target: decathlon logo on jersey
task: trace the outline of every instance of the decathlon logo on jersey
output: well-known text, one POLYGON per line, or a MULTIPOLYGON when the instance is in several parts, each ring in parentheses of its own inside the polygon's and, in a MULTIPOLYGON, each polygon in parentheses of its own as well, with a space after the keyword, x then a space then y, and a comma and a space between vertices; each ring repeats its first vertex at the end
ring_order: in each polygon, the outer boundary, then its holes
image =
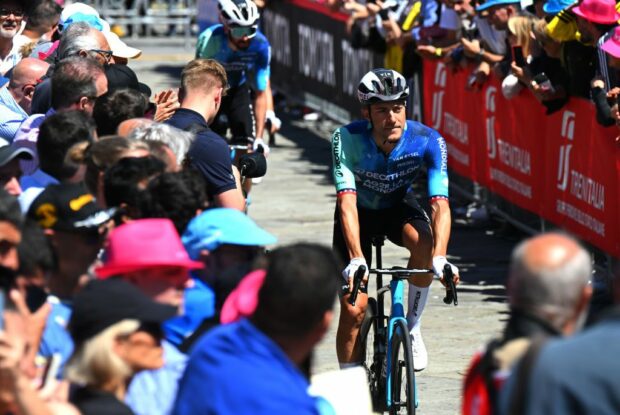
POLYGON ((436 87, 441 89, 433 93, 432 104, 432 128, 439 129, 441 125, 443 112, 443 99, 445 92, 444 90, 446 86, 447 73, 445 64, 439 63, 436 68, 435 75, 434 83, 436 87))

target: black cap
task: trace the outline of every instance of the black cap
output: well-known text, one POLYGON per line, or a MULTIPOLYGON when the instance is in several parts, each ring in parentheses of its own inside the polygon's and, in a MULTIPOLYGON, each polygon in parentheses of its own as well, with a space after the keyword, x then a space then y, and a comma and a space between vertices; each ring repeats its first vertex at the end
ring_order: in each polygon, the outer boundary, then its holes
POLYGON ((32 160, 34 157, 34 153, 31 149, 24 147, 20 147, 13 144, 5 144, 0 146, 0 166, 4 166, 12 160, 16 158, 27 160, 32 160))
POLYGON ((69 326, 71 335, 76 344, 82 343, 103 331, 107 328, 125 319, 137 320, 143 323, 160 323, 177 315, 177 309, 172 306, 155 302, 130 283, 120 279, 92 280, 74 297, 72 314, 69 326))
POLYGON ((102 209, 95 203, 95 199, 83 183, 62 183, 48 186, 33 202, 28 212, 28 216, 36 221, 42 228, 67 231, 79 231, 95 229, 112 219, 116 209, 102 209))
POLYGON ((129 88, 140 92, 140 85, 137 77, 134 71, 126 65, 113 64, 105 66, 105 72, 108 82, 108 93, 120 89, 124 89, 129 88))

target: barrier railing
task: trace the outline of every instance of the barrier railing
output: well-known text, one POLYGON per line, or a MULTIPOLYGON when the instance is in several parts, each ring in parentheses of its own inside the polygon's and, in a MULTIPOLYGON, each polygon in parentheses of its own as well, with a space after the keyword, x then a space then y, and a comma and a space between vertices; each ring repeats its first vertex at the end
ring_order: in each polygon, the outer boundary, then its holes
MULTIPOLYGON (((526 90, 510 101, 501 96, 499 81, 491 80, 482 90, 465 91, 468 73, 464 71, 453 73, 442 63, 426 61, 423 68, 422 82, 411 82, 420 88, 412 95, 420 97, 424 122, 441 132, 447 140, 450 168, 461 176, 485 187, 509 202, 567 230, 611 256, 620 257, 620 147, 613 141, 618 132, 616 128, 605 129, 597 124, 592 103, 581 99, 573 99, 561 110, 549 116, 545 115, 543 106, 526 90)), ((263 29, 272 45, 272 82, 275 88, 340 122, 348 122, 359 117, 359 105, 354 94, 359 80, 369 69, 383 65, 383 57, 369 51, 352 48, 345 31, 346 15, 332 12, 320 4, 307 0, 291 0, 282 2, 272 2, 264 14, 263 29)), ((498 210, 499 206, 489 206, 504 216, 510 217, 510 212, 498 210)), ((420 104, 415 102, 411 106, 417 114, 420 104)))
POLYGON ((170 26, 177 26, 182 28, 186 48, 191 45, 192 38, 191 29, 192 21, 197 15, 196 0, 134 0, 128 4, 125 0, 91 0, 87 2, 98 10, 101 16, 111 24, 123 25, 132 27, 132 38, 138 38, 141 26, 145 26, 147 34, 151 34, 155 26, 163 27, 164 32, 170 26))
POLYGON ((545 115, 544 107, 526 90, 509 101, 502 96, 499 81, 491 80, 480 90, 466 91, 468 71, 451 72, 443 63, 427 60, 424 64, 423 98, 424 119, 428 125, 440 131, 447 141, 450 167, 459 174, 486 187, 510 202, 537 215, 567 230, 609 254, 620 258, 620 191, 620 146, 614 141, 619 131, 615 128, 604 128, 597 124, 593 105, 584 99, 571 99, 565 107, 551 115, 545 115))

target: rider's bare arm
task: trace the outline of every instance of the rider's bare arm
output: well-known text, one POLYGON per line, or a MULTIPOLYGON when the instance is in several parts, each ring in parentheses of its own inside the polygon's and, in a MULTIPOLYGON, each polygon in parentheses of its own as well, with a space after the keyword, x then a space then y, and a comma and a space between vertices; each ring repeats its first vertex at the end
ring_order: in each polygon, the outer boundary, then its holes
POLYGON ((256 97, 254 103, 254 108, 256 120, 256 138, 262 138, 263 136, 265 122, 267 109, 268 105, 268 91, 266 90, 261 91, 257 89, 256 93, 256 97))
POLYGON ((355 193, 346 193, 338 195, 338 202, 339 212, 344 238, 348 249, 349 259, 358 258, 363 258, 363 255, 360 243, 360 233, 357 206, 357 197, 355 193))
POLYGON ((434 243, 433 256, 439 256, 437 255, 446 256, 448 243, 450 237, 451 223, 451 218, 450 207, 447 199, 441 198, 436 198, 431 202, 432 214, 432 228, 434 239, 434 243))

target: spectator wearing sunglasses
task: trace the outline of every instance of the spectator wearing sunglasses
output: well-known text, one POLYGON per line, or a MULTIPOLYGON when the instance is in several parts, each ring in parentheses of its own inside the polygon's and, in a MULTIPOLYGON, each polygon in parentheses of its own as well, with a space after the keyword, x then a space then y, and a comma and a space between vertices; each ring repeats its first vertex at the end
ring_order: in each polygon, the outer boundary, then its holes
POLYGON ((14 0, 0 0, 0 75, 4 75, 22 59, 20 49, 24 42, 23 40, 18 40, 16 37, 20 30, 25 16, 24 6, 22 1, 14 0))
POLYGON ((268 150, 262 139, 267 110, 269 93, 268 88, 270 72, 270 45, 265 36, 258 31, 259 11, 252 0, 219 0, 220 19, 222 23, 208 28, 199 36, 195 57, 214 59, 221 63, 226 70, 229 88, 223 99, 221 107, 214 122, 210 126, 217 133, 224 136, 228 126, 232 130, 232 144, 244 144, 253 143, 255 150, 259 145, 268 150), (256 94, 252 103, 250 87, 256 94), (223 122, 223 114, 228 119, 228 123, 223 122))
POLYGON ((21 124, 30 114, 32 100, 35 88, 47 71, 49 64, 43 61, 32 58, 26 58, 21 61, 12 69, 10 79, 6 88, 0 89, 0 138, 8 142, 12 141, 21 124))
POLYGON ((81 289, 81 283, 85 280, 103 245, 107 231, 107 225, 115 213, 114 209, 101 209, 83 183, 64 183, 49 186, 35 199, 26 216, 39 224, 48 238, 54 254, 54 267, 46 281, 46 290, 49 294, 47 302, 52 306, 39 349, 38 357, 41 362, 49 360, 56 354, 60 355, 62 368, 73 351, 73 343, 67 328, 73 309, 73 297, 81 289))

